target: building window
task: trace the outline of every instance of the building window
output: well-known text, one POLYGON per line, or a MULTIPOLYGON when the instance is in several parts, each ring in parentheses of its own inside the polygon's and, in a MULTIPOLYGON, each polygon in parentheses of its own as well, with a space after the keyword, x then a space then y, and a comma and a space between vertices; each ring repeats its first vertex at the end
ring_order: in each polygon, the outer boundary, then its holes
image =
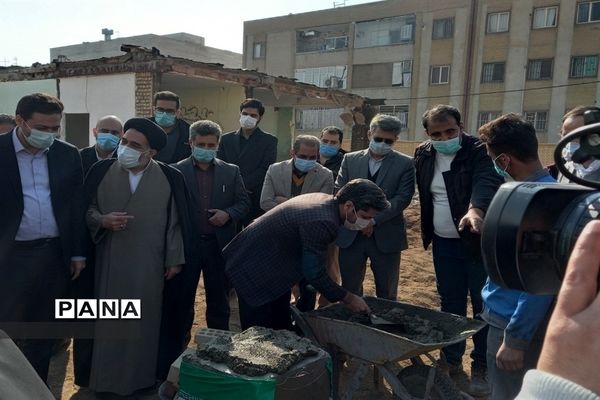
POLYGON ((341 89, 346 88, 346 83, 347 77, 346 70, 346 66, 331 66, 329 67, 322 67, 298 69, 295 70, 295 77, 298 81, 322 87, 341 89))
POLYGON ((266 50, 266 44, 263 42, 258 42, 253 44, 253 58, 256 59, 261 59, 265 58, 266 50))
POLYGON ((395 116, 399 118, 401 122, 402 130, 406 130, 408 127, 408 119, 409 105, 379 105, 379 113, 395 116))
POLYGON ((358 22, 356 26, 354 48, 362 48, 389 45, 409 43, 413 42, 415 25, 415 15, 401 16, 376 20, 372 21, 358 22))
POLYGON ((412 60, 407 60, 396 63, 393 63, 392 80, 392 86, 410 87, 411 83, 412 69, 412 60))
POLYGON ((555 7, 546 7, 538 8, 534 9, 533 22, 533 29, 537 29, 555 27, 557 26, 558 7, 554 6, 555 7))
POLYGON ((537 111, 535 112, 525 112, 525 119, 529 122, 535 127, 536 131, 546 131, 547 121, 547 111, 537 111))
POLYGON ((501 12, 497 13, 492 13, 488 14, 487 19, 487 33, 495 33, 506 32, 509 30, 509 26, 510 12, 501 12))
POLYGON ((444 65, 442 66, 431 66, 431 74, 430 81, 432 85, 446 84, 449 83, 450 75, 450 65, 444 65))
POLYGON ((529 60, 527 70, 527 80, 547 80, 552 79, 553 59, 539 59, 535 60, 529 60))
POLYGON ((596 77, 598 72, 598 55, 592 55, 590 56, 580 56, 572 57, 571 61, 570 72, 570 77, 575 78, 596 77))
POLYGON ((497 63, 484 63, 482 70, 482 76, 481 83, 499 82, 504 82, 504 78, 505 62, 499 62, 497 63))
POLYGON ((338 25, 325 26, 302 30, 296 32, 296 52, 298 53, 324 51, 332 51, 345 49, 348 47, 347 24, 342 24, 338 25))
POLYGON ((454 18, 448 18, 435 20, 433 22, 432 39, 445 39, 453 37, 454 18))
POLYGON ((347 48, 348 42, 348 37, 346 36, 341 36, 339 37, 333 37, 325 38, 324 43, 324 49, 322 50, 328 51, 347 48))
POLYGON ((500 116, 500 112, 492 111, 486 111, 482 112, 479 112, 478 117, 478 127, 480 127, 489 122, 499 117, 500 116))
POLYGON ((588 1, 577 4, 577 24, 585 23, 594 22, 600 21, 600 1, 588 1))
POLYGON ((327 108, 312 108, 308 109, 296 109, 296 129, 300 130, 319 131, 327 126, 339 126, 343 123, 339 116, 344 112, 344 108, 325 109, 327 108))

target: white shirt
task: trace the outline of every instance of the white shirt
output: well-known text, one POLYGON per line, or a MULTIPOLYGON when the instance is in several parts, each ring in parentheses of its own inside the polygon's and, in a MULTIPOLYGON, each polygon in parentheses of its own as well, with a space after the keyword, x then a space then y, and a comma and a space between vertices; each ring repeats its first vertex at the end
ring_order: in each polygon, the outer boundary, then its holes
POLYGON ((128 169, 130 187, 132 195, 136 191, 139 184, 143 176, 143 175, 149 167, 153 162, 152 159, 143 170, 139 172, 135 173, 128 169))
POLYGON ((451 164, 455 157, 455 154, 451 155, 445 155, 437 152, 435 156, 435 161, 434 174, 430 189, 432 194, 433 202, 433 218, 434 232, 437 236, 445 238, 458 238, 460 237, 453 221, 446 188, 442 173, 450 170, 451 164))

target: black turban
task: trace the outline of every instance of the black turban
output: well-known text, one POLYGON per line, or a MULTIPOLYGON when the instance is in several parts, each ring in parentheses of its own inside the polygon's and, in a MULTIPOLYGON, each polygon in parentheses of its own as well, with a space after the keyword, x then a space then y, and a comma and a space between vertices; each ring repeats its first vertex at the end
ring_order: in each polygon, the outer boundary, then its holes
POLYGON ((164 148, 167 142, 167 137, 165 131, 158 125, 152 121, 146 118, 131 118, 124 124, 124 133, 129 129, 135 129, 144 135, 147 139, 151 148, 159 152, 163 147, 164 148))

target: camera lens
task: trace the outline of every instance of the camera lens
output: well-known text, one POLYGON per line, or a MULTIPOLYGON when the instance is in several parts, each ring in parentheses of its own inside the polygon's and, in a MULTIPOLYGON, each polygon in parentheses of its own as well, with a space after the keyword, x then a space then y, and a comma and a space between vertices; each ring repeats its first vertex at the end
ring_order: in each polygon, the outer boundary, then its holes
POLYGON ((568 260, 577 239, 586 225, 592 220, 600 218, 600 192, 583 194, 571 201, 562 213, 556 225, 555 229, 557 239, 554 248, 555 252, 554 256, 562 270, 559 272, 562 279, 568 260))
POLYGON ((506 183, 498 190, 486 214, 481 239, 484 264, 491 280, 502 287, 538 294, 555 294, 559 290, 571 252, 577 239, 588 222, 594 219, 600 219, 600 193, 578 185, 565 185, 550 183, 514 183, 506 183))

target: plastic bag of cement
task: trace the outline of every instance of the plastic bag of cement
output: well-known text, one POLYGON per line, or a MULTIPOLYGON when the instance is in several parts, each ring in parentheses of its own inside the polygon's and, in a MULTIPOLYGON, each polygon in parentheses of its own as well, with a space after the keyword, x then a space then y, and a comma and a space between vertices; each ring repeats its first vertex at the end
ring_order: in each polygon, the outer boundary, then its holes
POLYGON ((233 399, 256 400, 275 400, 275 395, 277 382, 274 377, 270 376, 252 378, 238 376, 215 370, 209 367, 204 368, 196 363, 184 358, 181 364, 179 380, 180 388, 177 398, 183 400, 229 400, 233 399))

